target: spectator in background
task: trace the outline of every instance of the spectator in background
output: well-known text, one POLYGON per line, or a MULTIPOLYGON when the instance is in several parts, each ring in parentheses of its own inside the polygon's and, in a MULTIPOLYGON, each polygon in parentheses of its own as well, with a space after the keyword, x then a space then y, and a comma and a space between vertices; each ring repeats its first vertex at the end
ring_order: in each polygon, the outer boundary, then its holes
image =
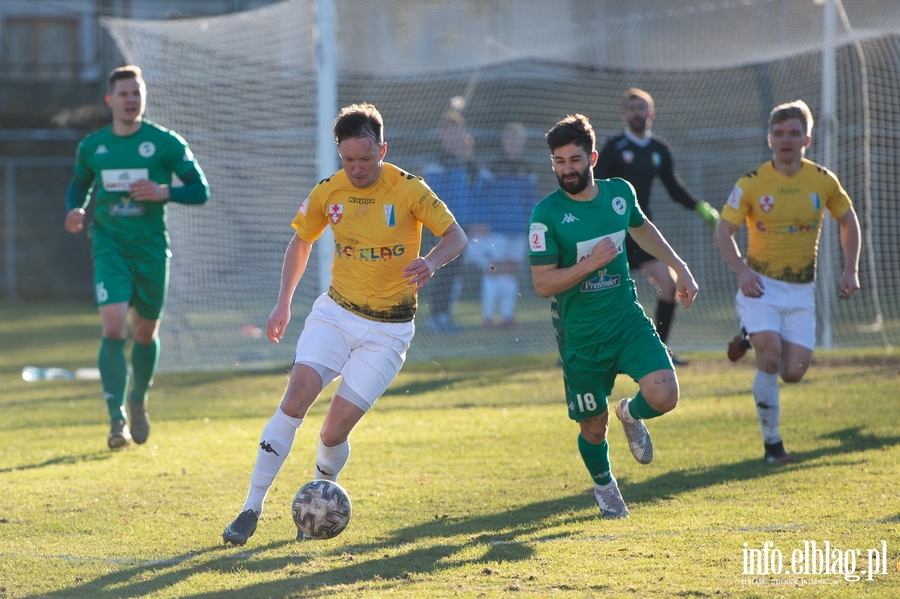
POLYGON ((489 176, 482 178, 470 215, 470 233, 472 237, 466 258, 481 271, 481 312, 485 327, 493 327, 495 310, 499 312, 499 324, 504 327, 516 327, 515 312, 519 291, 518 275, 528 251, 524 238, 529 216, 538 199, 537 176, 529 172, 521 158, 528 138, 523 123, 511 122, 504 127, 501 138, 502 156, 491 163, 489 176))
MULTIPOLYGON (((455 216, 457 221, 465 231, 471 223, 470 218, 474 194, 479 178, 479 168, 475 159, 475 139, 468 131, 465 119, 458 110, 449 110, 442 118, 438 130, 440 146, 437 154, 424 167, 423 178, 436 195, 442 199, 455 216)), ((433 283, 428 299, 430 310, 426 328, 432 332, 449 333, 459 332, 461 328, 453 321, 453 305, 461 292, 463 268, 462 261, 454 261, 445 266, 437 279, 433 283)))

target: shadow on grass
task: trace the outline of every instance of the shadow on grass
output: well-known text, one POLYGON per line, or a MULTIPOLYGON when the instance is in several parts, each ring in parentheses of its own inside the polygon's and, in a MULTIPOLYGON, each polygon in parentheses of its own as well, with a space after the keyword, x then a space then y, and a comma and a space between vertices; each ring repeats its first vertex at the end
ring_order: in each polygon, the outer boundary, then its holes
MULTIPOLYGON (((318 550, 321 545, 314 541, 282 541, 246 548, 211 546, 165 560, 128 566, 128 561, 122 560, 123 567, 102 577, 58 591, 34 596, 30 599, 94 598, 108 592, 118 597, 148 596, 185 583, 193 577, 219 573, 284 573, 280 580, 232 589, 212 591, 180 596, 226 598, 327 596, 334 585, 376 582, 381 591, 409 585, 415 576, 469 564, 476 565, 500 562, 522 562, 533 558, 534 551, 528 542, 516 540, 525 536, 539 533, 548 527, 596 520, 594 513, 585 514, 583 510, 590 502, 589 493, 579 493, 562 498, 531 504, 514 510, 471 518, 438 519, 401 529, 391 536, 369 544, 318 550), (273 550, 286 549, 293 545, 297 551, 277 557, 262 557, 273 550), (467 558, 455 557, 474 548, 485 548, 478 557, 467 558), (321 563, 323 557, 328 561, 324 568, 317 563, 315 572, 304 572, 312 558, 321 563), (494 531, 515 529, 515 533, 498 533, 494 531)), ((491 576, 490 568, 484 568, 482 575, 491 576)), ((552 538, 559 538, 567 534, 557 533, 552 538)))
POLYGON ((79 464, 110 459, 114 454, 109 451, 99 451, 88 454, 69 454, 60 456, 55 458, 32 464, 5 468, 0 468, 0 474, 19 471, 38 469, 50 466, 79 464))
POLYGON ((862 426, 848 428, 821 435, 819 439, 839 441, 841 445, 825 447, 803 452, 791 452, 797 461, 792 464, 768 464, 762 458, 746 460, 693 471, 672 471, 636 484, 629 484, 626 477, 618 477, 620 487, 630 503, 646 503, 669 498, 676 494, 730 482, 753 480, 786 470, 821 467, 815 460, 900 445, 900 436, 879 436, 861 433, 862 426))
MULTIPOLYGON (((247 549, 211 546, 158 562, 144 562, 117 570, 94 580, 56 592, 41 594, 42 598, 91 598, 110 592, 122 597, 147 596, 188 583, 192 577, 210 574, 257 573, 283 576, 279 580, 231 589, 195 593, 184 597, 234 599, 252 597, 321 597, 340 592, 346 594, 349 589, 331 590, 333 586, 366 583, 377 585, 380 594, 415 585, 417 575, 430 576, 437 571, 502 562, 524 563, 534 557, 533 543, 574 537, 574 533, 546 530, 598 519, 594 511, 584 511, 591 501, 589 492, 581 492, 552 500, 533 503, 513 510, 467 518, 438 519, 400 529, 377 542, 349 547, 343 546, 319 551, 314 540, 295 545, 293 541, 279 541, 247 549), (276 557, 262 557, 268 552, 293 546, 297 548, 289 554, 276 557), (303 571, 311 567, 317 568, 314 572, 303 571)), ((886 448, 900 444, 900 436, 879 436, 863 434, 860 427, 851 427, 825 435, 820 438, 840 441, 841 445, 793 454, 798 460, 795 464, 774 466, 754 459, 691 472, 671 472, 634 485, 620 481, 631 503, 646 503, 696 489, 734 481, 754 480, 787 469, 820 467, 814 461, 820 458, 886 448)), ((480 572, 488 585, 493 571, 485 566, 480 572)))

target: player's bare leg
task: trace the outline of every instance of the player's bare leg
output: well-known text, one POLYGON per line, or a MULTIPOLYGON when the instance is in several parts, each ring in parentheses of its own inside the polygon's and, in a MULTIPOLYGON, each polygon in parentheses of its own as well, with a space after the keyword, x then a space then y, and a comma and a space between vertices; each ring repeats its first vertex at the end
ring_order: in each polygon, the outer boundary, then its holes
POLYGON ((678 403, 679 391, 677 379, 674 370, 657 370, 639 379, 640 392, 634 398, 621 400, 616 407, 616 413, 623 426, 632 454, 639 463, 648 464, 653 460, 653 446, 651 438, 643 420, 657 417, 674 409, 678 403))

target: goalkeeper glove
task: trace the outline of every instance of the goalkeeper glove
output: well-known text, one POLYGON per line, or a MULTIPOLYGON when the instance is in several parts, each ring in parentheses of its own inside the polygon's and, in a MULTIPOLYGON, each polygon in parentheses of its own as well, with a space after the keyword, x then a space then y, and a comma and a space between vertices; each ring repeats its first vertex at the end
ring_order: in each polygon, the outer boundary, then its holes
POLYGON ((695 205, 695 211, 701 215, 701 216, 710 227, 713 232, 715 231, 720 217, 719 212, 708 203, 709 202, 701 201, 695 205))

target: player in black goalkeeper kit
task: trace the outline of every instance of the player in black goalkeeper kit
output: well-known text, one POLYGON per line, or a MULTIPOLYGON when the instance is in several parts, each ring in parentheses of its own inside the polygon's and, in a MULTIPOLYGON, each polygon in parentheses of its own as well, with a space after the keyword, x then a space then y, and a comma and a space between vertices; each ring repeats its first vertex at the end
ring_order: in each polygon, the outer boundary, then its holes
MULTIPOLYGON (((650 193, 653 179, 658 176, 673 200, 699 213, 714 231, 719 218, 718 212, 706 202, 697 200, 684 185, 675 173, 670 149, 665 141, 651 136, 650 129, 655 113, 653 98, 646 91, 633 87, 623 94, 623 120, 626 126, 623 133, 609 138, 600 152, 593 174, 598 180, 619 177, 630 182, 635 190, 640 207, 646 216, 652 219, 652 212, 650 208, 650 193)), ((628 236, 625 240, 629 265, 632 270, 640 269, 659 292, 657 308, 654 321, 661 340, 666 343, 674 316, 676 284, 670 268, 645 251, 628 236)), ((672 354, 674 365, 683 365, 688 362, 672 354)))

